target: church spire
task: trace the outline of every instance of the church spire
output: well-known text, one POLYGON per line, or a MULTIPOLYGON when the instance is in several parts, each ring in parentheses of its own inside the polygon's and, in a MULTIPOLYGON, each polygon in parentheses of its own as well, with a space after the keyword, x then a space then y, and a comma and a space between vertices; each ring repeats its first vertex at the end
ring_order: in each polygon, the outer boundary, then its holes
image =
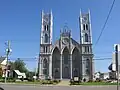
POLYGON ((42 12, 42 17, 41 30, 41 44, 46 44, 44 43, 48 44, 52 44, 52 40, 53 26, 53 18, 52 11, 49 13, 44 13, 43 9, 42 12))

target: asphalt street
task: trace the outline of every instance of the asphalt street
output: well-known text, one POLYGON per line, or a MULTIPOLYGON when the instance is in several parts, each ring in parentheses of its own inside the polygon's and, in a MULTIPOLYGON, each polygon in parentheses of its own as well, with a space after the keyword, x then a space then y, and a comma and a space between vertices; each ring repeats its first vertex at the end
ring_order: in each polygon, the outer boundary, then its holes
POLYGON ((0 85, 0 87, 4 88, 4 90, 117 90, 116 86, 47 86, 33 85, 0 85))

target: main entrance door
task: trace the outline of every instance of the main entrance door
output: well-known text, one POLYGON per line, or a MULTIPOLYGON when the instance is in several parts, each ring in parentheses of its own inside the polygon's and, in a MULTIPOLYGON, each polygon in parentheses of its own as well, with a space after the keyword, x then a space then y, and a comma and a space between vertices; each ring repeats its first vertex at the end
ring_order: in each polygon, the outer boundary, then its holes
POLYGON ((70 78, 70 74, 69 61, 69 51, 67 47, 65 47, 63 51, 63 79, 69 79, 70 78))
POLYGON ((64 74, 63 72, 63 78, 65 79, 69 79, 69 68, 68 67, 64 67, 64 72, 63 70, 64 74))

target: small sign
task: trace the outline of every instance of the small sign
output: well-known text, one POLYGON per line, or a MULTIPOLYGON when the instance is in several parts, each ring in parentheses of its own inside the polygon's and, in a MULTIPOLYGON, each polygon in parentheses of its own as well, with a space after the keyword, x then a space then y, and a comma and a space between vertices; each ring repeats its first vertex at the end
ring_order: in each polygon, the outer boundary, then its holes
POLYGON ((79 81, 79 78, 78 77, 74 77, 74 81, 79 81))

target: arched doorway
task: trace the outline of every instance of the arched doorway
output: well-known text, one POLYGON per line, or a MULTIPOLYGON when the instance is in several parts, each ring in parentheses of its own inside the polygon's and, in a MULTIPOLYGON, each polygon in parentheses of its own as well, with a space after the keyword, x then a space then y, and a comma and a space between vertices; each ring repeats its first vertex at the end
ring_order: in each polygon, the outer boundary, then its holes
POLYGON ((79 77, 80 73, 80 66, 82 66, 80 63, 80 54, 79 50, 75 47, 72 53, 72 64, 73 70, 72 68, 73 72, 73 77, 79 77))
POLYGON ((62 69, 63 73, 62 72, 63 76, 64 79, 69 79, 70 77, 70 66, 69 61, 70 59, 69 58, 70 54, 69 56, 69 51, 67 47, 65 47, 63 51, 63 55, 62 53, 63 57, 63 71, 62 69))
POLYGON ((55 47, 52 54, 52 77, 56 79, 60 79, 60 52, 58 48, 56 47, 55 47))
POLYGON ((90 59, 86 59, 86 74, 89 75, 90 73, 90 59))

